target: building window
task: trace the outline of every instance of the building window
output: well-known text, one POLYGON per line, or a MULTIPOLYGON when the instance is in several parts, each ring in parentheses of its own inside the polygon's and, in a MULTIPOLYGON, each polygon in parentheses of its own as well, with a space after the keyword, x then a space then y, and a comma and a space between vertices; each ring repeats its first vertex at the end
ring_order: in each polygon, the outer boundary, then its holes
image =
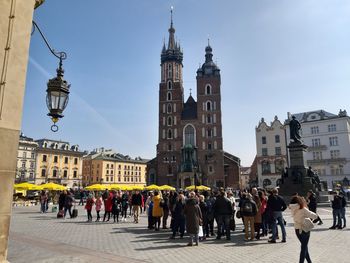
POLYGON ((45 162, 47 161, 47 155, 43 155, 42 161, 45 162))
POLYGON ((328 132, 335 132, 336 130, 336 124, 332 124, 328 125, 328 132))
POLYGON ((322 160, 322 152, 313 152, 313 160, 322 160))
POLYGON ((330 153, 331 159, 335 159, 340 158, 340 150, 331 150, 330 153))
POLYGON ((191 125, 187 125, 186 127, 185 125, 184 136, 185 134, 184 139, 184 145, 190 145, 194 146, 196 145, 195 142, 195 130, 193 126, 191 125))
POLYGON ((343 165, 331 165, 330 167, 331 171, 331 175, 340 175, 344 174, 343 167, 343 165))
POLYGON ((336 137, 330 137, 329 140, 330 146, 338 146, 338 138, 336 137))
POLYGON ((264 135, 262 138, 262 144, 266 144, 267 142, 266 137, 264 135))
POLYGON ((168 90, 171 90, 172 88, 172 82, 170 81, 168 81, 168 90))
POLYGON ((176 157, 174 156, 172 156, 172 161, 175 162, 176 162, 176 157))
POLYGON ((112 163, 111 165, 111 169, 115 168, 114 167, 112 163))
POLYGON ((271 169, 270 164, 268 161, 263 161, 262 164, 262 174, 267 174, 271 173, 271 169))
POLYGON ((26 158, 27 157, 27 153, 25 152, 23 152, 23 158, 26 158))
POLYGON ((211 129, 208 129, 207 132, 207 137, 210 138, 213 136, 213 133, 211 129))
POLYGON ((78 163, 78 158, 75 158, 74 160, 74 164, 77 165, 78 163))
POLYGON ((168 78, 172 78, 172 65, 170 64, 168 64, 168 78))
POLYGON ((56 177, 57 177, 57 170, 53 170, 53 175, 51 176, 56 177))
POLYGON ((172 111, 172 107, 170 103, 167 105, 167 113, 171 113, 172 111))
POLYGON ((109 170, 106 170, 106 174, 108 175, 109 174, 109 170))
POLYGON ((281 155, 281 147, 275 147, 275 154, 277 155, 281 155))
POLYGON ((172 146, 169 142, 168 147, 168 151, 172 151, 172 146))
POLYGON ((119 171, 121 169, 121 165, 119 163, 118 167, 119 171))
POLYGON ((319 138, 315 138, 317 139, 312 139, 312 145, 313 147, 317 147, 321 145, 320 140, 319 138))
POLYGON ((212 93, 212 90, 210 85, 208 84, 206 87, 206 94, 209 95, 212 93))
POLYGON ((111 170, 111 175, 113 175, 113 170, 111 170))
POLYGON ((171 101, 172 99, 172 94, 173 93, 169 92, 167 94, 167 101, 171 101))
POLYGON ((169 129, 167 135, 169 136, 166 138, 171 139, 172 139, 172 131, 173 130, 169 129))
POLYGON ((22 161, 22 168, 25 168, 26 166, 26 161, 22 161))
POLYGON ((311 134, 319 134, 319 130, 318 126, 313 126, 315 127, 311 127, 311 134))
POLYGON ((172 174, 172 166, 170 165, 168 165, 168 174, 172 174))
POLYGON ((213 173, 214 172, 213 167, 214 166, 210 165, 208 167, 208 171, 209 173, 213 173))
POLYGON ((46 175, 46 169, 42 169, 41 172, 41 177, 45 177, 46 175))
POLYGON ((65 170, 63 172, 63 177, 66 178, 67 178, 68 174, 68 172, 69 171, 65 170))
POLYGON ((275 173, 277 173, 281 174, 284 170, 284 161, 282 160, 276 160, 275 163, 275 173))
POLYGON ((210 114, 208 114, 207 117, 207 122, 208 124, 212 123, 212 119, 210 114))
POLYGON ((212 150, 212 143, 210 141, 207 146, 208 148, 208 150, 212 150))
POLYGON ((179 66, 180 65, 176 64, 176 79, 179 79, 179 66))
POLYGON ((279 135, 275 135, 275 143, 280 143, 280 136, 279 135))
POLYGON ((206 109, 207 111, 211 111, 212 109, 212 103, 213 102, 210 101, 206 102, 206 109))
POLYGON ((35 153, 33 151, 31 154, 31 158, 34 159, 35 157, 35 153))
POLYGON ((57 163, 58 161, 58 156, 54 156, 54 161, 52 162, 57 163))
POLYGON ((268 149, 266 148, 262 148, 262 156, 268 156, 268 149))
POLYGON ((34 169, 34 162, 30 162, 30 168, 33 169, 34 169))
POLYGON ((68 157, 65 157, 64 162, 66 164, 68 164, 68 157))
POLYGON ((168 126, 172 126, 172 117, 170 116, 168 116, 167 120, 167 124, 168 126))
POLYGON ((106 168, 109 169, 109 164, 108 165, 107 163, 106 168))

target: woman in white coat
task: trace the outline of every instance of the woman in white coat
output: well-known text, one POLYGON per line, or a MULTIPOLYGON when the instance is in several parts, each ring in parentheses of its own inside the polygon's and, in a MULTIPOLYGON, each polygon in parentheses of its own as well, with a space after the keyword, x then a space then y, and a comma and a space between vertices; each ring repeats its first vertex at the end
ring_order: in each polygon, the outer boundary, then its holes
POLYGON ((308 250, 308 244, 310 237, 310 231, 313 225, 312 221, 309 219, 316 219, 318 216, 314 213, 308 210, 306 200, 302 197, 298 196, 294 196, 291 201, 289 207, 293 216, 295 232, 301 244, 301 248, 299 260, 299 263, 303 263, 306 258, 308 263, 312 263, 308 250))

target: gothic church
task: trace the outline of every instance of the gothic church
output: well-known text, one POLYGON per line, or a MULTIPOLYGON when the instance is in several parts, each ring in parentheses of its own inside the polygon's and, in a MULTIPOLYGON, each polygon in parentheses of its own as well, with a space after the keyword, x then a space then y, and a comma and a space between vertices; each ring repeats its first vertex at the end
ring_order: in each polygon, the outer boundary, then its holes
POLYGON ((212 48, 209 44, 205 49, 205 62, 197 71, 197 101, 190 95, 184 103, 183 70, 183 51, 175 40, 175 30, 172 15, 167 46, 164 43, 161 54, 161 80, 159 86, 159 123, 157 151, 157 156, 148 163, 147 171, 148 177, 148 184, 156 184, 160 185, 167 184, 179 188, 183 188, 190 185, 206 185, 212 187, 229 187, 239 189, 240 158, 223 151, 223 144, 221 116, 221 87, 220 70, 213 60, 212 48))

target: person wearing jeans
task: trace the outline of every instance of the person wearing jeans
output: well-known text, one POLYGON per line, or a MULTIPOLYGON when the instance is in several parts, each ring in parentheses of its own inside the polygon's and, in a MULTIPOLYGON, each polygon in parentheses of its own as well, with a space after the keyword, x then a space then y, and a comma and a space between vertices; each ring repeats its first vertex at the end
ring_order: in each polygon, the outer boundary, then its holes
POLYGON ((299 259, 299 263, 303 263, 305 260, 305 258, 308 263, 312 263, 309 253, 308 248, 308 244, 310 237, 310 230, 312 229, 307 229, 307 224, 305 224, 305 220, 315 219, 318 217, 316 213, 312 212, 307 209, 307 205, 305 201, 302 197, 298 196, 294 196, 291 201, 289 206, 294 222, 295 233, 301 244, 301 247, 299 259))
POLYGON ((341 218, 342 200, 340 196, 335 192, 332 193, 333 197, 333 200, 331 201, 332 205, 333 223, 333 225, 328 229, 337 229, 335 228, 341 229, 342 227, 341 218))
POLYGON ((278 195, 278 189, 276 188, 272 190, 272 195, 268 200, 267 204, 267 208, 271 211, 272 218, 272 222, 271 226, 272 230, 272 236, 270 240, 267 241, 270 243, 276 243, 277 235, 277 224, 281 227, 282 235, 282 242, 286 242, 286 233, 285 229, 283 216, 282 213, 287 207, 284 200, 281 196, 278 195))

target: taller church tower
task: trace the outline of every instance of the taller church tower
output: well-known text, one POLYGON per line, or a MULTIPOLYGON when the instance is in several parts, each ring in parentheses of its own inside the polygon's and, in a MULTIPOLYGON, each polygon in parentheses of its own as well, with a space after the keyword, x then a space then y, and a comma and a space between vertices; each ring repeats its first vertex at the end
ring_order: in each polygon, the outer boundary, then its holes
POLYGON ((173 22, 172 9, 171 12, 171 22, 169 30, 169 38, 167 48, 164 42, 161 54, 161 81, 159 85, 159 128, 157 150, 157 184, 165 184, 176 185, 176 178, 181 158, 182 136, 181 117, 181 113, 183 109, 184 94, 183 89, 182 69, 183 53, 179 45, 175 40, 175 29, 173 26, 173 22))

